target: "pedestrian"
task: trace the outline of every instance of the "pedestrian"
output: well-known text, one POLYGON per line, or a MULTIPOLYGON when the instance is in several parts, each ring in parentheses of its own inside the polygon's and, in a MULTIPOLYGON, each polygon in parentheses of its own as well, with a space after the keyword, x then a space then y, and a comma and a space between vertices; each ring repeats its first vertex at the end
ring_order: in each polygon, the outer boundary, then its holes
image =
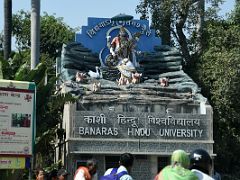
POLYGON ((59 170, 58 169, 57 178, 59 180, 66 180, 68 175, 69 175, 69 174, 66 169, 62 168, 59 170))
POLYGON ((36 171, 36 180, 44 180, 45 176, 45 172, 42 168, 38 168, 36 171))
POLYGON ((54 169, 50 171, 48 178, 48 180, 57 180, 57 176, 58 172, 57 169, 54 169))
POLYGON ((117 176, 117 179, 124 180, 133 180, 133 179, 129 174, 131 171, 133 165, 134 159, 133 155, 129 153, 124 153, 120 155, 119 165, 121 165, 117 168, 111 168, 106 171, 104 175, 104 176, 101 177, 100 180, 109 179, 111 178, 109 177, 117 176))
POLYGON ((196 175, 199 179, 200 180, 214 180, 210 175, 210 174, 212 167, 212 160, 209 154, 206 150, 202 149, 197 149, 192 152, 191 151, 190 158, 190 170, 196 174, 196 175))
POLYGON ((87 160, 86 166, 80 166, 76 171, 74 176, 74 180, 92 180, 93 177, 96 172, 97 168, 97 163, 95 159, 89 159, 91 160, 87 160))
POLYGON ((187 154, 184 150, 176 150, 172 153, 171 160, 171 165, 167 166, 161 170, 159 174, 155 177, 155 180, 198 180, 197 176, 192 172, 188 169, 190 162, 189 158, 187 154))

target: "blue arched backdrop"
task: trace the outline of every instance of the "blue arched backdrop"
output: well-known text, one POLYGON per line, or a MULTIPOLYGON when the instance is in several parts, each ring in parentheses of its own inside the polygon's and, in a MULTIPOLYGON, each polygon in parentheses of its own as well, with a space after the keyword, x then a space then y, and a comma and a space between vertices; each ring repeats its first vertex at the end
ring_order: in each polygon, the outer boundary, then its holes
POLYGON ((116 36, 118 35, 119 29, 122 26, 127 30, 130 38, 133 34, 137 32, 141 32, 140 40, 137 44, 137 50, 143 52, 150 52, 154 50, 154 46, 161 45, 161 38, 157 37, 156 37, 154 29, 150 29, 149 26, 149 21, 147 20, 142 20, 120 21, 113 21, 112 22, 110 18, 99 18, 89 17, 88 20, 88 25, 86 26, 82 26, 81 33, 76 33, 75 41, 82 44, 91 50, 95 53, 100 53, 100 58, 105 58, 109 53, 107 45, 107 35, 111 36, 110 41, 116 36))

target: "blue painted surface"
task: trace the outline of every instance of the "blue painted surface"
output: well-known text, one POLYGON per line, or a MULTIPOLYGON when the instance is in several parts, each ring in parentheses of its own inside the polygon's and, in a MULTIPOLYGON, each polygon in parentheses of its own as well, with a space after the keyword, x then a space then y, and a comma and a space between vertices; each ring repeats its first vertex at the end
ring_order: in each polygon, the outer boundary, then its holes
POLYGON ((118 21, 116 22, 108 18, 99 18, 89 17, 88 20, 88 26, 82 26, 82 30, 81 33, 77 33, 75 37, 75 41, 82 44, 86 47, 92 50, 92 52, 99 53, 101 52, 103 59, 108 53, 109 55, 109 50, 107 46, 107 41, 106 36, 109 35, 111 36, 110 41, 116 36, 118 35, 120 26, 124 26, 124 28, 128 30, 130 34, 128 35, 132 35, 137 32, 141 32, 142 34, 138 43, 137 44, 136 50, 138 51, 145 52, 149 52, 154 51, 154 46, 159 45, 161 45, 161 38, 155 36, 155 30, 149 28, 149 21, 145 20, 118 21))

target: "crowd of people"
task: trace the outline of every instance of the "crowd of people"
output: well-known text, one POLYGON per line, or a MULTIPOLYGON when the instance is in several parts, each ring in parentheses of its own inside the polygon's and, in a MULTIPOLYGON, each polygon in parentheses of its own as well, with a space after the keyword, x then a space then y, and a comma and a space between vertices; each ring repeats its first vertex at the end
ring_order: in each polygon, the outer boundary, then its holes
MULTIPOLYGON (((196 149, 188 155, 184 150, 176 150, 172 153, 171 157, 171 161, 169 165, 165 167, 155 176, 154 180, 221 180, 221 176, 213 170, 213 165, 212 160, 208 152, 203 149, 196 149)), ((134 156, 130 153, 124 153, 120 155, 119 164, 119 168, 113 168, 107 169, 103 176, 101 176, 99 180, 108 180, 113 179, 118 180, 133 180, 132 176, 130 175, 134 160, 134 156)), ((92 159, 87 161, 86 166, 80 166, 76 171, 73 177, 74 180, 93 180, 94 175, 97 170, 97 164, 96 160, 92 159)), ((54 170, 49 173, 47 177, 46 176, 43 169, 38 169, 36 172, 36 180, 43 180, 47 179, 52 180, 66 180, 69 173, 64 169, 54 170)))
POLYGON ((67 177, 69 174, 66 169, 62 168, 58 170, 54 169, 51 172, 47 173, 43 170, 45 169, 40 168, 36 170, 36 180, 67 180, 67 177))

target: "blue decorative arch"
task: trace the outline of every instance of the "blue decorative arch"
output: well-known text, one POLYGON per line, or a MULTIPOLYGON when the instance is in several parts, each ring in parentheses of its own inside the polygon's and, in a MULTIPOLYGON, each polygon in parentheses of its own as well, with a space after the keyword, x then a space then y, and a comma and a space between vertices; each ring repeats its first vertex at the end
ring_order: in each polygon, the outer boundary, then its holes
MULTIPOLYGON (((100 60, 105 58, 109 53, 109 51, 107 45, 107 36, 110 35, 111 37, 110 41, 116 36, 118 35, 119 29, 122 25, 125 28, 128 33, 130 39, 134 33, 139 32, 142 34, 138 43, 137 44, 137 50, 143 52, 149 52, 154 51, 154 46, 158 46, 161 45, 161 38, 157 37, 156 37, 154 29, 150 29, 149 26, 149 21, 145 20, 118 21, 111 21, 111 19, 107 18, 97 18, 89 17, 88 20, 88 25, 86 26, 82 26, 81 33, 77 33, 75 37, 75 41, 82 44, 91 50, 95 53, 99 53, 99 56, 100 60)), ((104 62, 100 62, 103 64, 104 66, 104 62)))

